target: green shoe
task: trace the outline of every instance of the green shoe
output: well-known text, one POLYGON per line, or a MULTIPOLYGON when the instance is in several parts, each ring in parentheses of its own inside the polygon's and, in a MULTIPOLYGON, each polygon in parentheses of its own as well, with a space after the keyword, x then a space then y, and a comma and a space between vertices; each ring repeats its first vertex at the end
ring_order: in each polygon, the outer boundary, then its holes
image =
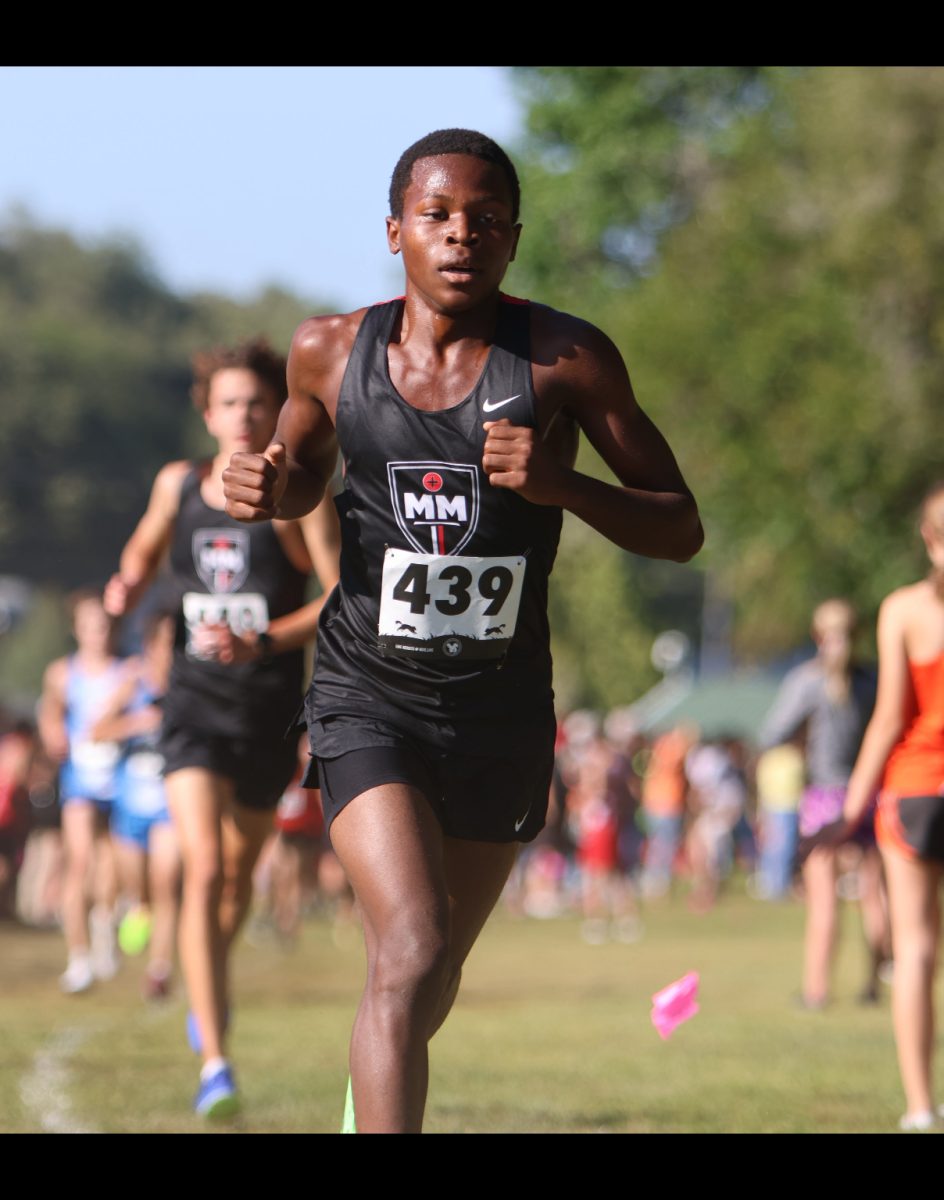
POLYGON ((346 1098, 341 1130, 341 1134, 356 1133, 355 1113, 353 1099, 351 1078, 349 1077, 347 1087, 346 1098))

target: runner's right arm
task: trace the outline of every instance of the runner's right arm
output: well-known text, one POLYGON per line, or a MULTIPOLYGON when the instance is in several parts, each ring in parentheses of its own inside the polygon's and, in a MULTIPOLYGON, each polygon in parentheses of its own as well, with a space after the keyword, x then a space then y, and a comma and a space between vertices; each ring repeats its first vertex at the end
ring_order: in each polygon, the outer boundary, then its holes
POLYGON ((341 316, 313 317, 301 324, 294 336, 287 366, 288 398, 283 406, 274 439, 263 455, 235 453, 223 475, 227 514, 238 520, 252 522, 275 519, 297 519, 312 511, 321 500, 333 475, 337 454, 334 413, 341 380, 364 310, 341 316))
POLYGON ((905 627, 909 594, 908 589, 901 589, 885 598, 880 608, 877 626, 877 642, 879 662, 878 688, 875 706, 864 736, 848 785, 842 816, 850 830, 856 828, 861 821, 881 781, 886 762, 904 727, 904 716, 910 684, 905 627))
POLYGON ((37 722, 40 736, 47 753, 57 763, 63 762, 68 756, 69 741, 66 723, 66 702, 65 697, 68 660, 62 657, 49 664, 44 674, 42 692, 37 711, 37 722))
POLYGON ((148 506, 138 525, 122 551, 118 573, 112 576, 104 589, 104 610, 112 616, 121 616, 135 607, 154 578, 169 546, 178 512, 182 482, 191 464, 185 461, 169 463, 160 470, 154 482, 148 506))

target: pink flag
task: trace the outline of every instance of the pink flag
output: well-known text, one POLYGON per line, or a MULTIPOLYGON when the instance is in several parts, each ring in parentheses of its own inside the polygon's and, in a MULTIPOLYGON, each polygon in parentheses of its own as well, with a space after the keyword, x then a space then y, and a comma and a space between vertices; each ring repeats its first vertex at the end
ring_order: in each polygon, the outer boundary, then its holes
POLYGON ((662 1040, 667 1039, 679 1024, 695 1015, 699 1010, 697 999, 699 976, 697 972, 691 972, 653 995, 651 1017, 653 1023, 662 1040))

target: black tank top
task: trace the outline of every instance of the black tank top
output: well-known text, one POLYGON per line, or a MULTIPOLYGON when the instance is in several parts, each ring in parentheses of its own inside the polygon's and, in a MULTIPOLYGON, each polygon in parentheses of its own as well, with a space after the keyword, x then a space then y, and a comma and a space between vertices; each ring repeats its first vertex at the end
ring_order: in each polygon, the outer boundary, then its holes
POLYGON ((298 708, 302 686, 303 650, 276 655, 269 662, 226 665, 197 658, 189 648, 189 632, 202 618, 209 622, 226 621, 236 632, 263 631, 271 620, 303 606, 307 576, 290 562, 271 523, 245 524, 206 504, 201 495, 201 482, 206 474, 206 464, 197 464, 183 482, 170 556, 175 598, 178 606, 174 657, 164 711, 166 721, 215 735, 235 737, 282 735, 298 708))
POLYGON ((359 329, 337 400, 336 428, 345 466, 343 491, 336 499, 342 530, 341 580, 321 614, 314 681, 306 710, 310 721, 337 714, 382 715, 395 723, 434 731, 445 723, 526 720, 553 706, 546 589, 559 542, 561 509, 532 504, 510 490, 492 487, 481 466, 485 436, 482 422, 506 417, 519 426, 536 427, 530 348, 530 304, 502 296, 495 336, 484 370, 469 396, 446 411, 428 412, 409 406, 391 383, 386 353, 402 299, 369 308, 359 329))

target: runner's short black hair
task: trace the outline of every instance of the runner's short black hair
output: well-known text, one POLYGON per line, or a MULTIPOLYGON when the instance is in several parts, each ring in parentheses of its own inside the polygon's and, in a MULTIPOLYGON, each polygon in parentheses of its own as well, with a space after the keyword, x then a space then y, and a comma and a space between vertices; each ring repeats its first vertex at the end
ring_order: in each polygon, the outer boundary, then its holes
POLYGON ((506 176, 512 196, 512 220, 517 223, 520 206, 520 186, 516 170, 507 154, 494 140, 476 131, 458 128, 433 131, 412 144, 401 156, 392 175, 389 194, 390 215, 398 219, 402 218, 405 192, 409 184, 414 163, 421 158, 450 154, 465 154, 499 166, 506 176))

